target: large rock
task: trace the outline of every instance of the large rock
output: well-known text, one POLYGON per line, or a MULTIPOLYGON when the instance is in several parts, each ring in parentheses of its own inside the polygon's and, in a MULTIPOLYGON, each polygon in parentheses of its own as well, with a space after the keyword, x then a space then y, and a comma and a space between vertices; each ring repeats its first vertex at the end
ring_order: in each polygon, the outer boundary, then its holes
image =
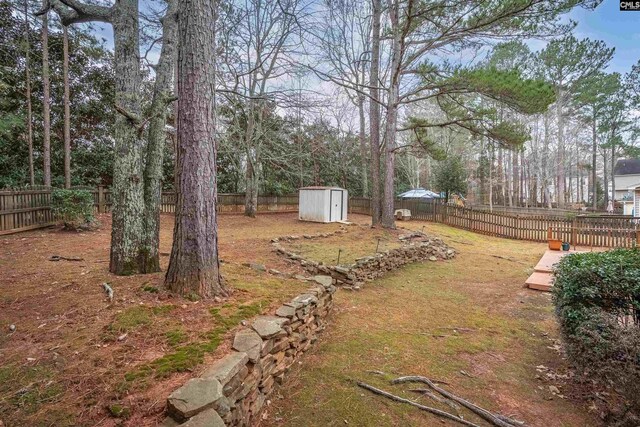
POLYGON ((283 305, 276 310, 276 315, 282 317, 291 318, 295 316, 296 309, 294 307, 286 305, 283 305))
POLYGON ((169 413, 173 415, 175 419, 185 420, 209 408, 214 407, 219 400, 223 398, 223 390, 222 386, 218 380, 214 378, 193 378, 180 388, 171 393, 167 401, 169 413))
POLYGON ((325 287, 325 288, 331 286, 333 283, 333 278, 330 276, 321 275, 317 275, 312 277, 312 280, 321 285, 325 287))
POLYGON ((248 329, 242 329, 236 333, 233 343, 233 348, 238 351, 246 353, 250 361, 255 363, 260 358, 260 351, 262 347, 262 338, 254 330, 248 329))
POLYGON ((296 308, 300 308, 311 304, 317 304, 318 300, 318 299, 315 295, 309 294, 301 294, 294 298, 291 302, 285 304, 296 308))
POLYGON ((214 378, 218 380, 223 387, 228 383, 231 378, 239 372, 247 363, 249 359, 248 354, 244 352, 233 352, 218 360, 205 371, 202 376, 204 378, 214 378))
POLYGON ((280 317, 272 316, 258 316, 252 324, 252 327, 264 340, 285 332, 282 328, 285 325, 289 322, 288 319, 280 317))
POLYGON ((193 417, 183 424, 181 424, 181 427, 226 427, 225 423, 217 412, 213 409, 208 409, 193 417))

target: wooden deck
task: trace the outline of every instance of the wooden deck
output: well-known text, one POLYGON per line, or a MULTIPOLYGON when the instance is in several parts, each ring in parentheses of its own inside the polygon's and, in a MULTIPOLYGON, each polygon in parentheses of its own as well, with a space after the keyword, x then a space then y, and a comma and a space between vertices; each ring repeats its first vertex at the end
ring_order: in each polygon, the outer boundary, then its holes
POLYGON ((531 289, 549 292, 553 289, 553 267, 565 256, 572 253, 583 252, 585 251, 561 251, 547 250, 534 268, 534 271, 525 283, 527 287, 531 289))

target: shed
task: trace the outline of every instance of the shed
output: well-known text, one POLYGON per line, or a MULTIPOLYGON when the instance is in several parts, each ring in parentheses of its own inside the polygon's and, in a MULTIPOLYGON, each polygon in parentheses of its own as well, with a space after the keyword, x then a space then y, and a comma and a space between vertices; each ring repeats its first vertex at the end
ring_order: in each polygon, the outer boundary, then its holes
POLYGON ((305 221, 321 222, 325 223, 343 221, 347 221, 348 203, 348 194, 347 190, 337 187, 304 187, 299 189, 299 219, 305 221))

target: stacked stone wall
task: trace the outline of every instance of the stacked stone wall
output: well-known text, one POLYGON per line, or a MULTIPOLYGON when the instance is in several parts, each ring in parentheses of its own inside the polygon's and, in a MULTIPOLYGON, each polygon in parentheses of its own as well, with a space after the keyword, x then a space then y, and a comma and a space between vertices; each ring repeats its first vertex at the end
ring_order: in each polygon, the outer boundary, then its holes
POLYGON ((277 309, 274 315, 255 317, 247 327, 243 327, 235 333, 231 351, 212 365, 199 377, 190 380, 170 395, 167 402, 169 417, 163 421, 163 426, 208 427, 237 426, 252 426, 258 423, 268 403, 268 399, 277 384, 282 383, 284 376, 317 339, 319 333, 326 327, 326 319, 332 308, 335 289, 332 278, 327 276, 312 277, 313 286, 277 309))

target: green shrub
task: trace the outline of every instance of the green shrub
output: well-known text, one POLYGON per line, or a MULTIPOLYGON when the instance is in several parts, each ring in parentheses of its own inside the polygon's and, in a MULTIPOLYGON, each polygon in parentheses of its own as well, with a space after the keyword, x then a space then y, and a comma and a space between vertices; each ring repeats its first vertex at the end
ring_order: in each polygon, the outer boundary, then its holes
POLYGON ((569 360, 584 374, 605 384, 611 385, 623 394, 627 401, 627 408, 623 411, 627 420, 640 414, 640 249, 617 249, 610 251, 565 255, 556 268, 553 296, 569 360))
POLYGON ((65 228, 74 230, 81 229, 90 228, 95 225, 94 208, 94 201, 92 193, 86 190, 62 189, 53 189, 51 197, 52 213, 63 223, 65 228))

